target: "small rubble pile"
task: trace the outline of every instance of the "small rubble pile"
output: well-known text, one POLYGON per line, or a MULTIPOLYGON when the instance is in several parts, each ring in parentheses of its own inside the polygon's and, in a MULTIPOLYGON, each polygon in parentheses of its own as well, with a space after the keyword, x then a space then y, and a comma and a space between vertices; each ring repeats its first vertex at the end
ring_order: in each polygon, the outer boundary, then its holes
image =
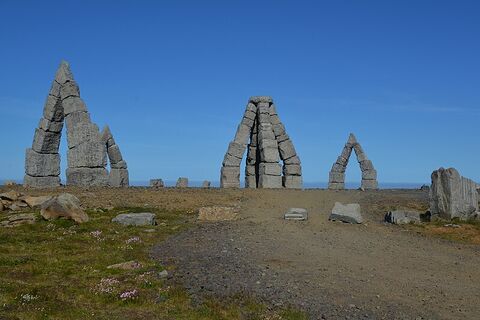
POLYGON ((461 220, 468 220, 477 219, 479 215, 477 184, 473 181, 460 175, 458 171, 454 168, 445 169, 441 168, 432 172, 431 179, 432 182, 430 192, 430 211, 432 218, 452 219, 457 218, 461 220))
POLYGON ((116 143, 111 132, 109 127, 105 126, 102 132, 102 141, 106 148, 108 157, 110 164, 110 170, 109 174, 108 181, 109 186, 116 187, 129 187, 129 175, 126 162, 123 158, 119 147, 116 143))
POLYGON ((367 157, 363 149, 356 139, 352 132, 349 136, 348 140, 343 149, 342 152, 333 165, 329 175, 329 180, 328 189, 339 190, 345 189, 345 173, 352 150, 354 150, 361 169, 362 174, 361 189, 367 190, 378 189, 377 173, 373 166, 372 162, 367 157))
POLYGON ((222 164, 220 182, 222 188, 240 188, 240 165, 246 148, 247 156, 245 174, 245 188, 302 188, 302 180, 301 163, 291 140, 287 134, 284 126, 280 120, 271 97, 263 96, 256 96, 249 99, 244 115, 235 135, 234 140, 230 143, 222 164), (283 167, 278 161, 283 160, 283 167))

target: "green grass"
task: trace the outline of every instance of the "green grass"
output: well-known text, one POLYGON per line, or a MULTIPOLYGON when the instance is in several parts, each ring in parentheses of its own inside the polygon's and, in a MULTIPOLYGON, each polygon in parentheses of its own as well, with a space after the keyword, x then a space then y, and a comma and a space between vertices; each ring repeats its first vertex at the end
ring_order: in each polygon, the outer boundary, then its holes
POLYGON ((169 285, 157 275, 165 268, 149 258, 151 246, 191 226, 191 218, 187 215, 177 212, 156 211, 158 225, 147 227, 126 227, 109 222, 116 214, 123 212, 143 212, 146 208, 124 208, 102 212, 88 211, 91 221, 77 226, 70 220, 41 221, 33 225, 25 225, 14 228, 0 228, 0 319, 269 319, 306 319, 304 314, 291 309, 271 310, 264 305, 246 297, 233 297, 222 301, 211 299, 198 306, 192 304, 186 291, 179 287, 169 285), (128 271, 105 268, 110 265, 131 260, 137 260, 142 264, 142 268, 128 271), (134 290, 138 293, 135 298, 121 300, 120 295, 125 292, 134 290))

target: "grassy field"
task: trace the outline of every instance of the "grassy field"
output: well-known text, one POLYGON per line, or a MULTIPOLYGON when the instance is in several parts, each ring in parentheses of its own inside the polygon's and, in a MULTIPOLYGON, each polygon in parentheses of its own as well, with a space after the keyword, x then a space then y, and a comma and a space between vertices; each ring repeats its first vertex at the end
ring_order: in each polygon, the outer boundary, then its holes
MULTIPOLYGON (((245 297, 234 297, 221 301, 213 299, 198 305, 193 305, 186 291, 180 287, 172 285, 160 274, 165 268, 149 258, 149 251, 152 245, 175 233, 191 226, 192 216, 176 212, 169 212, 149 209, 157 214, 158 226, 144 227, 126 227, 109 222, 117 213, 145 211, 141 208, 124 208, 120 209, 87 211, 91 220, 81 226, 67 220, 46 221, 42 220, 32 225, 25 225, 14 228, 0 228, 0 319, 305 319, 304 314, 291 310, 271 310, 261 303, 245 297), (132 260, 140 262, 141 268, 133 270, 106 269, 108 265, 132 260)), ((3 212, 0 219, 6 217, 3 212)))

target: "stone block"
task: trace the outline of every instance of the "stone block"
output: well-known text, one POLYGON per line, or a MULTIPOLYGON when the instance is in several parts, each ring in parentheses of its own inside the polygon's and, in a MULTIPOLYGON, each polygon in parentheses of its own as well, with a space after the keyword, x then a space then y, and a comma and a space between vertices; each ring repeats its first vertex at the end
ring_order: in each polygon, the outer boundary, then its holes
POLYGON ((365 190, 377 190, 378 188, 378 182, 375 180, 366 180, 362 179, 361 184, 361 188, 365 190))
POLYGON ((63 121, 64 117, 64 112, 61 100, 58 98, 54 96, 50 95, 48 95, 45 102, 43 112, 43 118, 47 119, 47 120, 59 122, 63 121))
POLYGON ((109 158, 111 164, 119 163, 119 162, 123 160, 121 152, 119 147, 117 146, 119 145, 113 145, 107 149, 108 158, 109 158))
POLYGON ((68 168, 73 168, 88 167, 91 168, 104 168, 107 164, 106 151, 106 147, 102 142, 98 141, 99 142, 89 142, 83 143, 67 151, 68 168))
POLYGON ((288 159, 284 159, 284 164, 287 165, 297 164, 300 165, 301 163, 300 158, 297 156, 293 156, 295 157, 292 157, 288 159))
POLYGON ((66 173, 67 181, 67 185, 80 186, 88 187, 91 186, 108 186, 108 174, 106 168, 67 168, 66 173))
POLYGON ((273 125, 281 124, 281 123, 280 119, 278 115, 270 115, 270 123, 273 125))
POLYGON ((207 189, 211 187, 211 182, 206 180, 202 182, 202 188, 207 188, 207 189))
POLYGON ((282 188, 282 178, 281 176, 267 175, 259 175, 258 188, 282 188))
POLYGON ((259 146, 260 150, 266 148, 273 148, 278 149, 278 143, 276 140, 272 139, 264 139, 259 141, 259 146))
POLYGON ((123 213, 125 214, 120 214, 113 218, 112 221, 113 222, 126 226, 149 226, 156 225, 156 215, 153 213, 123 213))
POLYGON ((62 100, 63 100, 69 97, 78 97, 80 96, 80 92, 79 87, 75 81, 66 81, 61 87, 60 92, 60 96, 62 100))
POLYGON ((365 153, 358 153, 357 155, 356 153, 357 159, 357 160, 359 163, 364 161, 368 160, 368 159, 365 153))
POLYGON ((292 157, 296 155, 296 152, 292 142, 290 141, 292 140, 287 140, 279 143, 279 148, 280 156, 282 160, 291 158, 292 157))
POLYGON ((277 142, 280 142, 278 143, 285 141, 290 140, 290 137, 286 134, 282 134, 284 135, 278 136, 276 138, 277 142))
POLYGON ((108 181, 109 186, 114 187, 128 187, 129 185, 129 175, 128 170, 124 169, 111 169, 109 174, 108 181))
POLYGON ((162 179, 151 179, 150 182, 150 187, 159 188, 164 188, 165 186, 165 185, 162 179))
POLYGON ((251 119, 246 117, 243 117, 241 123, 241 124, 246 126, 250 128, 252 128, 254 124, 254 120, 251 119))
POLYGON ((367 180, 377 180, 377 171, 375 170, 368 170, 366 171, 362 171, 362 179, 367 180))
POLYGON ((256 166, 254 165, 249 165, 247 164, 245 168, 245 175, 248 176, 255 176, 256 174, 256 166))
POLYGON ((67 130, 67 136, 68 148, 72 148, 76 147, 81 144, 88 142, 100 142, 101 138, 98 126, 92 123, 86 123, 78 122, 73 125, 73 127, 67 130))
POLYGON ((61 98, 60 97, 61 84, 54 80, 55 81, 52 81, 51 87, 49 93, 49 95, 53 96, 57 98, 61 98))
POLYGON ((113 169, 126 169, 128 168, 127 164, 123 159, 122 161, 115 163, 110 163, 110 167, 113 169))
POLYGON ((48 132, 60 133, 62 131, 63 127, 63 121, 58 122, 56 121, 51 121, 44 118, 41 118, 41 120, 39 122, 38 128, 48 132))
POLYGON ((257 187, 257 183, 256 176, 254 175, 252 176, 246 176, 245 179, 245 188, 251 188, 255 189, 257 187))
POLYGON ((343 190, 345 189, 345 185, 344 183, 336 182, 329 182, 328 187, 328 189, 333 190, 343 190))
POLYGON ((237 131, 234 138, 234 141, 240 144, 245 145, 247 144, 251 134, 251 130, 252 128, 247 126, 243 124, 240 124, 237 129, 237 131))
POLYGON ((252 145, 249 145, 247 149, 247 159, 253 160, 253 162, 254 164, 257 157, 257 147, 252 145))
POLYGON ((87 112, 87 108, 83 100, 79 97, 76 97, 72 96, 62 100, 62 103, 64 111, 65 116, 75 112, 81 112, 79 111, 87 112))
POLYGON ((425 215, 421 212, 410 210, 395 210, 387 213, 384 218, 384 221, 390 223, 399 225, 402 224, 418 223, 422 222, 422 216, 424 216, 425 215))
POLYGON ((478 200, 477 184, 473 181, 467 178, 461 176, 457 170, 453 168, 446 169, 440 168, 432 173, 431 178, 432 183, 430 190, 430 210, 432 217, 436 216, 445 219, 450 219, 457 218, 461 220, 469 220, 478 217, 478 200))
POLYGON ((277 113, 276 109, 275 104, 271 103, 273 104, 270 104, 269 110, 269 114, 272 115, 277 115, 277 113))
POLYGON ((221 169, 221 173, 220 182, 221 188, 239 188, 240 186, 240 170, 239 166, 235 167, 222 167, 221 169))
POLYGON ((48 132, 41 129, 36 129, 32 146, 33 150, 40 153, 58 153, 60 142, 61 137, 60 133, 48 132))
POLYGON ((347 160, 347 163, 350 157, 352 152, 352 148, 347 146, 347 144, 342 150, 341 154, 340 155, 343 159, 347 160))
POLYGON ((260 142, 263 140, 275 140, 275 136, 271 127, 271 125, 269 129, 265 127, 258 131, 258 141, 260 142))
POLYGON ((60 176, 60 156, 58 153, 48 154, 44 154, 38 153, 31 149, 27 149, 26 152, 25 166, 25 170, 27 175, 35 177, 52 176, 60 176))
POLYGON ((286 131, 284 125, 281 123, 273 125, 273 130, 276 137, 285 135, 286 133, 286 131))
POLYGON ((302 208, 289 208, 285 214, 284 215, 284 219, 287 220, 292 220, 303 221, 308 219, 308 212, 306 209, 302 208))
POLYGON ((363 220, 361 213, 360 205, 355 203, 353 204, 349 204, 343 205, 342 203, 336 202, 333 209, 330 215, 329 220, 337 221, 336 220, 348 223, 357 224, 362 224, 363 220))
POLYGON ((247 118, 253 120, 251 121, 255 121, 256 117, 256 112, 251 112, 253 111, 246 110, 244 114, 244 118, 247 118))
POLYGON ((259 166, 259 175, 266 175, 281 176, 282 172, 282 166, 278 163, 260 163, 259 166))
POLYGON ((260 150, 260 158, 262 162, 272 163, 276 163, 280 161, 280 157, 279 152, 277 148, 267 147, 260 150))
POLYGON ((176 185, 177 188, 187 188, 188 186, 188 178, 184 177, 179 177, 181 178, 178 178, 176 185))
POLYGON ((374 170, 374 168, 372 162, 369 160, 364 160, 364 161, 359 162, 362 173, 364 171, 369 171, 374 170))
POLYGON ((303 180, 302 176, 283 176, 282 178, 283 186, 288 189, 302 189, 303 187, 303 180))
POLYGON ((65 82, 73 80, 73 75, 71 72, 68 62, 64 61, 62 61, 58 69, 57 70, 55 77, 55 81, 56 81, 61 84, 64 84, 65 82))
POLYGON ((285 164, 283 167, 283 175, 288 176, 298 176, 302 175, 301 165, 297 164, 285 164))
POLYGON ((224 157, 222 164, 225 167, 239 167, 241 163, 242 159, 238 158, 227 153, 224 157))
POLYGON ((60 186, 60 177, 58 176, 32 177, 34 176, 25 175, 24 180, 24 184, 23 182, 24 187, 41 188, 49 188, 56 187, 60 186))
POLYGON ((89 113, 85 111, 77 111, 79 112, 74 112, 65 117, 65 121, 68 132, 69 131, 73 130, 74 126, 77 124, 82 123, 86 124, 87 123, 91 123, 91 121, 89 113))
POLYGON ((227 154, 229 154, 237 158, 242 159, 247 145, 241 144, 235 141, 230 143, 227 152, 227 154))
POLYGON ((251 98, 250 96, 249 102, 256 104, 256 105, 261 102, 268 103, 273 103, 273 100, 271 96, 252 96, 251 98))
POLYGON ((335 172, 344 173, 346 170, 346 166, 340 165, 342 164, 334 163, 334 165, 332 167, 331 172, 335 172))
POLYGON ((339 156, 336 161, 336 163, 342 166, 347 167, 349 159, 347 158, 345 158, 341 156, 339 156))
POLYGON ((255 114, 257 113, 257 106, 253 103, 250 102, 247 104, 246 111, 248 111, 255 114))
POLYGON ((345 174, 340 172, 330 172, 329 175, 329 182, 333 182, 342 183, 345 181, 345 174))

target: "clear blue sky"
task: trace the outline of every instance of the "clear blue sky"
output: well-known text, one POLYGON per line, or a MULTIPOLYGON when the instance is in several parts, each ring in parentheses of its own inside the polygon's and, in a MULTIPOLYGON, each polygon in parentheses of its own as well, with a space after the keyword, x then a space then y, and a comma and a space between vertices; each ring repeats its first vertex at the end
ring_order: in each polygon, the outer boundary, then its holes
MULTIPOLYGON (((129 165, 131 180, 144 180, 154 177, 171 179, 186 175, 194 180, 217 180, 223 156, 240 120, 249 95, 271 95, 302 160, 305 182, 327 181, 328 173, 350 132, 354 132, 379 172, 381 182, 429 182, 431 171, 441 166, 454 166, 464 175, 479 181, 480 57, 480 1, 449 1, 165 1, 41 1, 1 0, 0 5, 0 134, 1 138, 0 177, 22 179, 24 170, 24 149, 29 147, 56 69, 62 58, 69 61, 93 120, 100 126, 109 125, 129 165)), ((359 180, 359 167, 352 160, 346 181, 359 180)))

